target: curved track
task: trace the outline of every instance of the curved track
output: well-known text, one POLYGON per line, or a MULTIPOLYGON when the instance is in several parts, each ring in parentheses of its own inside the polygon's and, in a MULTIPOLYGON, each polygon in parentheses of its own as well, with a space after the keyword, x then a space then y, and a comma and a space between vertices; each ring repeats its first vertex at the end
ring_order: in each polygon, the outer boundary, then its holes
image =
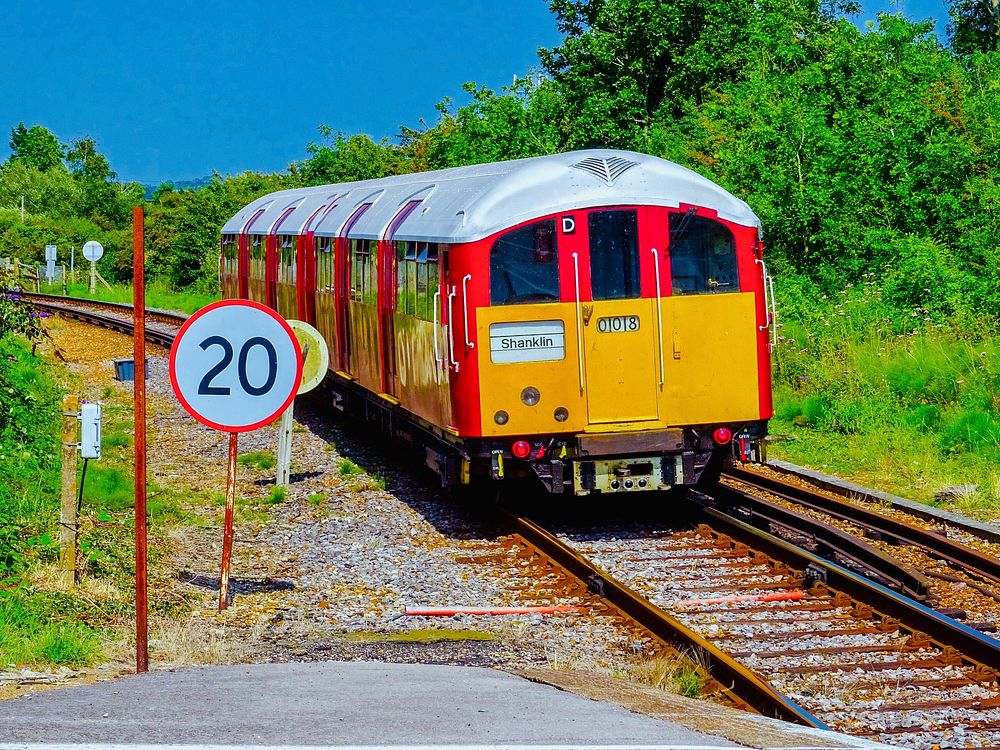
MULTIPOLYGON (((133 310, 132 305, 51 295, 28 293, 22 293, 21 297, 40 310, 89 323, 130 335, 133 333, 133 310)), ((162 310, 146 309, 146 336, 149 341, 169 349, 178 330, 187 319, 186 315, 162 310)))

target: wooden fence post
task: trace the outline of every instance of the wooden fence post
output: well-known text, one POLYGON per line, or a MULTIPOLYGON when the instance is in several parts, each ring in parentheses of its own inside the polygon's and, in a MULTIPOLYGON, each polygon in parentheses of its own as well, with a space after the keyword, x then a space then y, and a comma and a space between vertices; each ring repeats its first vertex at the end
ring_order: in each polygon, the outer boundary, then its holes
POLYGON ((60 580, 63 585, 69 587, 78 582, 77 569, 77 534, 78 530, 77 509, 77 463, 78 441, 78 416, 80 409, 80 400, 77 395, 65 395, 62 404, 63 417, 62 426, 62 470, 60 520, 60 580))

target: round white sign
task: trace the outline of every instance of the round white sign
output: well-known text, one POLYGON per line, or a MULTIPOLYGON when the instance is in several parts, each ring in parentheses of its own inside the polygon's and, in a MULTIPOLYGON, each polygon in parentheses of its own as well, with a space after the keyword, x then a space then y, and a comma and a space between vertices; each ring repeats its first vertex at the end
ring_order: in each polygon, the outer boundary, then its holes
POLYGON ((103 255, 104 249, 102 245, 96 241, 88 241, 83 246, 82 251, 85 259, 92 262, 99 261, 103 255))
POLYGON ((180 403, 195 419, 212 428, 228 432, 247 432, 273 422, 285 410, 295 397, 302 375, 303 364, 299 344, 287 322, 274 311, 256 302, 244 300, 224 300, 203 308, 190 317, 181 328, 171 349, 169 368, 172 386, 180 403))
POLYGON ((298 341, 303 355, 303 370, 302 379, 298 389, 298 395, 311 391, 326 377, 329 365, 329 352, 328 347, 321 333, 314 327, 302 321, 292 319, 287 321, 298 341))

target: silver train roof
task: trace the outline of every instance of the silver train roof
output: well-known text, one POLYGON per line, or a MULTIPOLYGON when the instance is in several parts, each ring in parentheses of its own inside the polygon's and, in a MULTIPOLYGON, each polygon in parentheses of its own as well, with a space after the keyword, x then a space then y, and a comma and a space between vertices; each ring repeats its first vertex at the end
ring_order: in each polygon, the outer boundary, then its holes
POLYGON ((394 238, 453 244, 478 240, 532 218, 582 208, 615 205, 652 205, 676 207, 682 202, 716 210, 721 218, 760 229, 760 221, 747 204, 709 180, 684 167, 653 156, 620 150, 592 149, 554 155, 316 187, 293 189, 268 194, 247 205, 225 224, 221 233, 241 233, 254 213, 264 210, 248 231, 252 234, 278 233, 299 235, 308 223, 317 236, 340 236, 346 222, 361 204, 372 203, 351 230, 351 238, 382 239, 394 217, 409 201, 422 201, 396 231, 394 238))

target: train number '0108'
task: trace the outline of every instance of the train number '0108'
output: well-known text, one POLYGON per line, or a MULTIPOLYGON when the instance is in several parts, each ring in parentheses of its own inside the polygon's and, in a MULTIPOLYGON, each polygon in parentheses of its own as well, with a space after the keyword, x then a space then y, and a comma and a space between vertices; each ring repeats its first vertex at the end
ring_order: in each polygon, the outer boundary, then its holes
POLYGON ((597 331, 603 333, 618 333, 638 331, 640 327, 640 320, 639 316, 631 315, 600 317, 597 322, 597 331))

